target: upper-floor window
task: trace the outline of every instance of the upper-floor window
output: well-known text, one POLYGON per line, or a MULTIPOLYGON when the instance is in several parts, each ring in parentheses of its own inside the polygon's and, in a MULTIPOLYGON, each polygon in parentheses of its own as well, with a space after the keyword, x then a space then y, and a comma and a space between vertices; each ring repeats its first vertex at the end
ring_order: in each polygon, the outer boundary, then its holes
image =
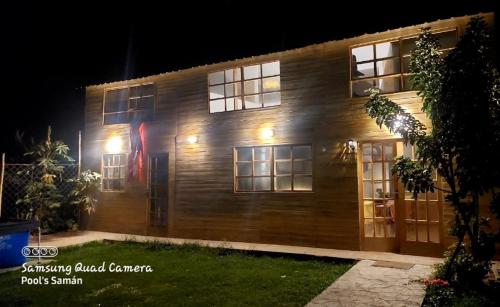
POLYGON ((209 91, 209 109, 210 113, 269 107, 281 104, 280 67, 280 61, 235 68, 214 72, 208 75, 209 91))
POLYGON ((270 191, 312 191, 312 149, 311 145, 277 145, 273 146, 240 147, 235 149, 235 191, 240 192, 244 192, 257 191, 261 192, 270 191))
POLYGON ((103 121, 104 125, 127 123, 138 121, 146 121, 153 120, 155 92, 154 84, 144 84, 129 87, 109 90, 105 92, 103 115, 103 121))
MULTIPOLYGON (((416 37, 406 37, 388 41, 351 48, 351 93, 352 97, 359 97, 369 95, 365 91, 370 88, 375 87, 379 88, 382 93, 391 93, 411 90, 411 86, 409 76, 409 63, 411 51, 415 48, 416 37)), ((455 29, 436 33, 441 45, 442 51, 445 53, 454 47, 457 41, 457 31, 455 29)))

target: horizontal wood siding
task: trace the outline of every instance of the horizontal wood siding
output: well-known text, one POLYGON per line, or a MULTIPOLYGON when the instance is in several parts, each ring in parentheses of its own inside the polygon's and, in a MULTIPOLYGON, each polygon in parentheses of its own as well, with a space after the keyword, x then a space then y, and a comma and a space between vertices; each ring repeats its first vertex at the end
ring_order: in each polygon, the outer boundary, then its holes
MULTIPOLYGON (((354 45, 418 33, 422 25, 410 27, 251 58, 210 65, 134 80, 87 87, 86 122, 84 141, 84 165, 100 171, 100 159, 105 141, 112 133, 128 138, 128 125, 102 126, 102 97, 105 88, 148 82, 155 82, 157 93, 155 122, 147 123, 149 152, 169 152, 170 189, 168 230, 165 235, 176 237, 315 246, 356 250, 360 248, 359 231, 358 187, 356 154, 347 152, 344 143, 350 138, 365 140, 395 138, 385 129, 380 129, 366 114, 362 106, 366 99, 351 99, 349 89, 349 48, 354 45), (313 144, 313 192, 275 193, 234 193, 233 148, 239 146, 253 146, 267 144, 313 144), (272 108, 209 114, 208 105, 207 74, 212 71, 277 60, 281 62, 281 105, 272 108), (274 136, 271 141, 264 141, 258 132, 265 127, 274 129, 274 136), (199 143, 189 144, 186 139, 191 135, 198 135, 199 143)), ((89 220, 88 227, 93 229, 135 233, 147 233, 147 197, 145 184, 131 183, 124 193, 102 193, 97 211, 89 220)), ((390 95, 393 100, 428 123, 421 111, 421 102, 414 91, 390 95)), ((467 17, 428 23, 435 29, 456 26, 463 30, 467 17)), ((491 23, 493 16, 486 15, 491 23)))

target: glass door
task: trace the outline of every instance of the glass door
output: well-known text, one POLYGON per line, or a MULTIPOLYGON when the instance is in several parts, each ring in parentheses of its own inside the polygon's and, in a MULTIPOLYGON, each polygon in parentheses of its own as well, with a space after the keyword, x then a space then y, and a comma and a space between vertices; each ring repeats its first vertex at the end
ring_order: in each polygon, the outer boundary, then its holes
MULTIPOLYGON (((413 193, 405 190, 405 193, 401 195, 401 202, 404 203, 404 214, 401 247, 402 252, 426 255, 441 255, 442 247, 442 238, 443 234, 442 227, 442 200, 443 196, 441 191, 437 190, 433 192, 423 193, 419 193, 415 199, 413 193)), ((410 145, 405 146, 402 142, 398 147, 400 147, 402 155, 413 160, 416 159, 414 147, 410 145)), ((443 185, 435 170, 432 176, 435 186, 439 188, 443 185)), ((403 187, 401 183, 401 191, 403 187)))
POLYGON ((360 181, 361 207, 360 209, 362 245, 363 249, 368 250, 393 251, 398 250, 397 229, 397 206, 396 187, 395 180, 391 172, 396 154, 396 141, 376 141, 374 142, 363 142, 361 145, 360 181))

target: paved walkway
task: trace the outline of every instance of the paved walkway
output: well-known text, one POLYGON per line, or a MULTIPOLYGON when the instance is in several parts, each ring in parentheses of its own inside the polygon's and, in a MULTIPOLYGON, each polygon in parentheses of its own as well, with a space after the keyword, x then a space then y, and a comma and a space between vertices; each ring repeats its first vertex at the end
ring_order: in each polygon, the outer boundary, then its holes
MULTIPOLYGON (((193 243, 213 247, 221 247, 240 250, 249 250, 270 252, 300 254, 323 257, 327 257, 358 260, 378 260, 402 262, 425 265, 432 265, 441 262, 441 258, 424 257, 382 252, 360 251, 355 251, 331 249, 281 245, 253 243, 203 240, 199 240, 172 238, 132 235, 93 231, 80 231, 76 232, 68 232, 42 236, 41 245, 47 245, 61 247, 82 244, 93 241, 108 240, 121 241, 128 240, 132 240, 140 242, 153 241, 175 244, 193 243)), ((30 244, 36 244, 37 237, 31 238, 30 244)))
POLYGON ((384 267, 374 267, 375 261, 369 260, 362 260, 355 265, 319 295, 310 302, 306 307, 331 306, 417 306, 421 306, 425 293, 424 287, 422 283, 416 281, 429 276, 432 270, 431 266, 427 265, 416 264, 409 270, 384 267))

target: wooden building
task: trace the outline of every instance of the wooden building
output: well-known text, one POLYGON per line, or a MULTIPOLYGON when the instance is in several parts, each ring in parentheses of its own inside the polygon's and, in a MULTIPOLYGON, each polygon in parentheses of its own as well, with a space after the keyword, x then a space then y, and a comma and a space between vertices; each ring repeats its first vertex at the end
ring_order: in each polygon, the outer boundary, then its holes
MULTIPOLYGON (((365 89, 376 85, 393 100, 429 125, 421 110, 421 101, 414 91, 408 91, 408 61, 416 36, 422 27, 431 27, 439 37, 444 51, 449 51, 464 31, 470 16, 444 20, 309 46, 292 50, 208 65, 131 80, 88 86, 86 92, 85 127, 83 147, 83 165, 103 173, 102 191, 96 212, 89 217, 85 227, 95 230, 185 238, 253 242, 358 250, 380 250, 414 254, 438 254, 452 240, 446 236, 446 224, 452 213, 444 204, 442 192, 423 194, 415 201, 389 173, 393 159, 398 155, 412 156, 412 148, 403 146, 398 137, 377 126, 364 110, 365 89)), ((493 14, 482 14, 489 24, 493 24, 493 14)))

